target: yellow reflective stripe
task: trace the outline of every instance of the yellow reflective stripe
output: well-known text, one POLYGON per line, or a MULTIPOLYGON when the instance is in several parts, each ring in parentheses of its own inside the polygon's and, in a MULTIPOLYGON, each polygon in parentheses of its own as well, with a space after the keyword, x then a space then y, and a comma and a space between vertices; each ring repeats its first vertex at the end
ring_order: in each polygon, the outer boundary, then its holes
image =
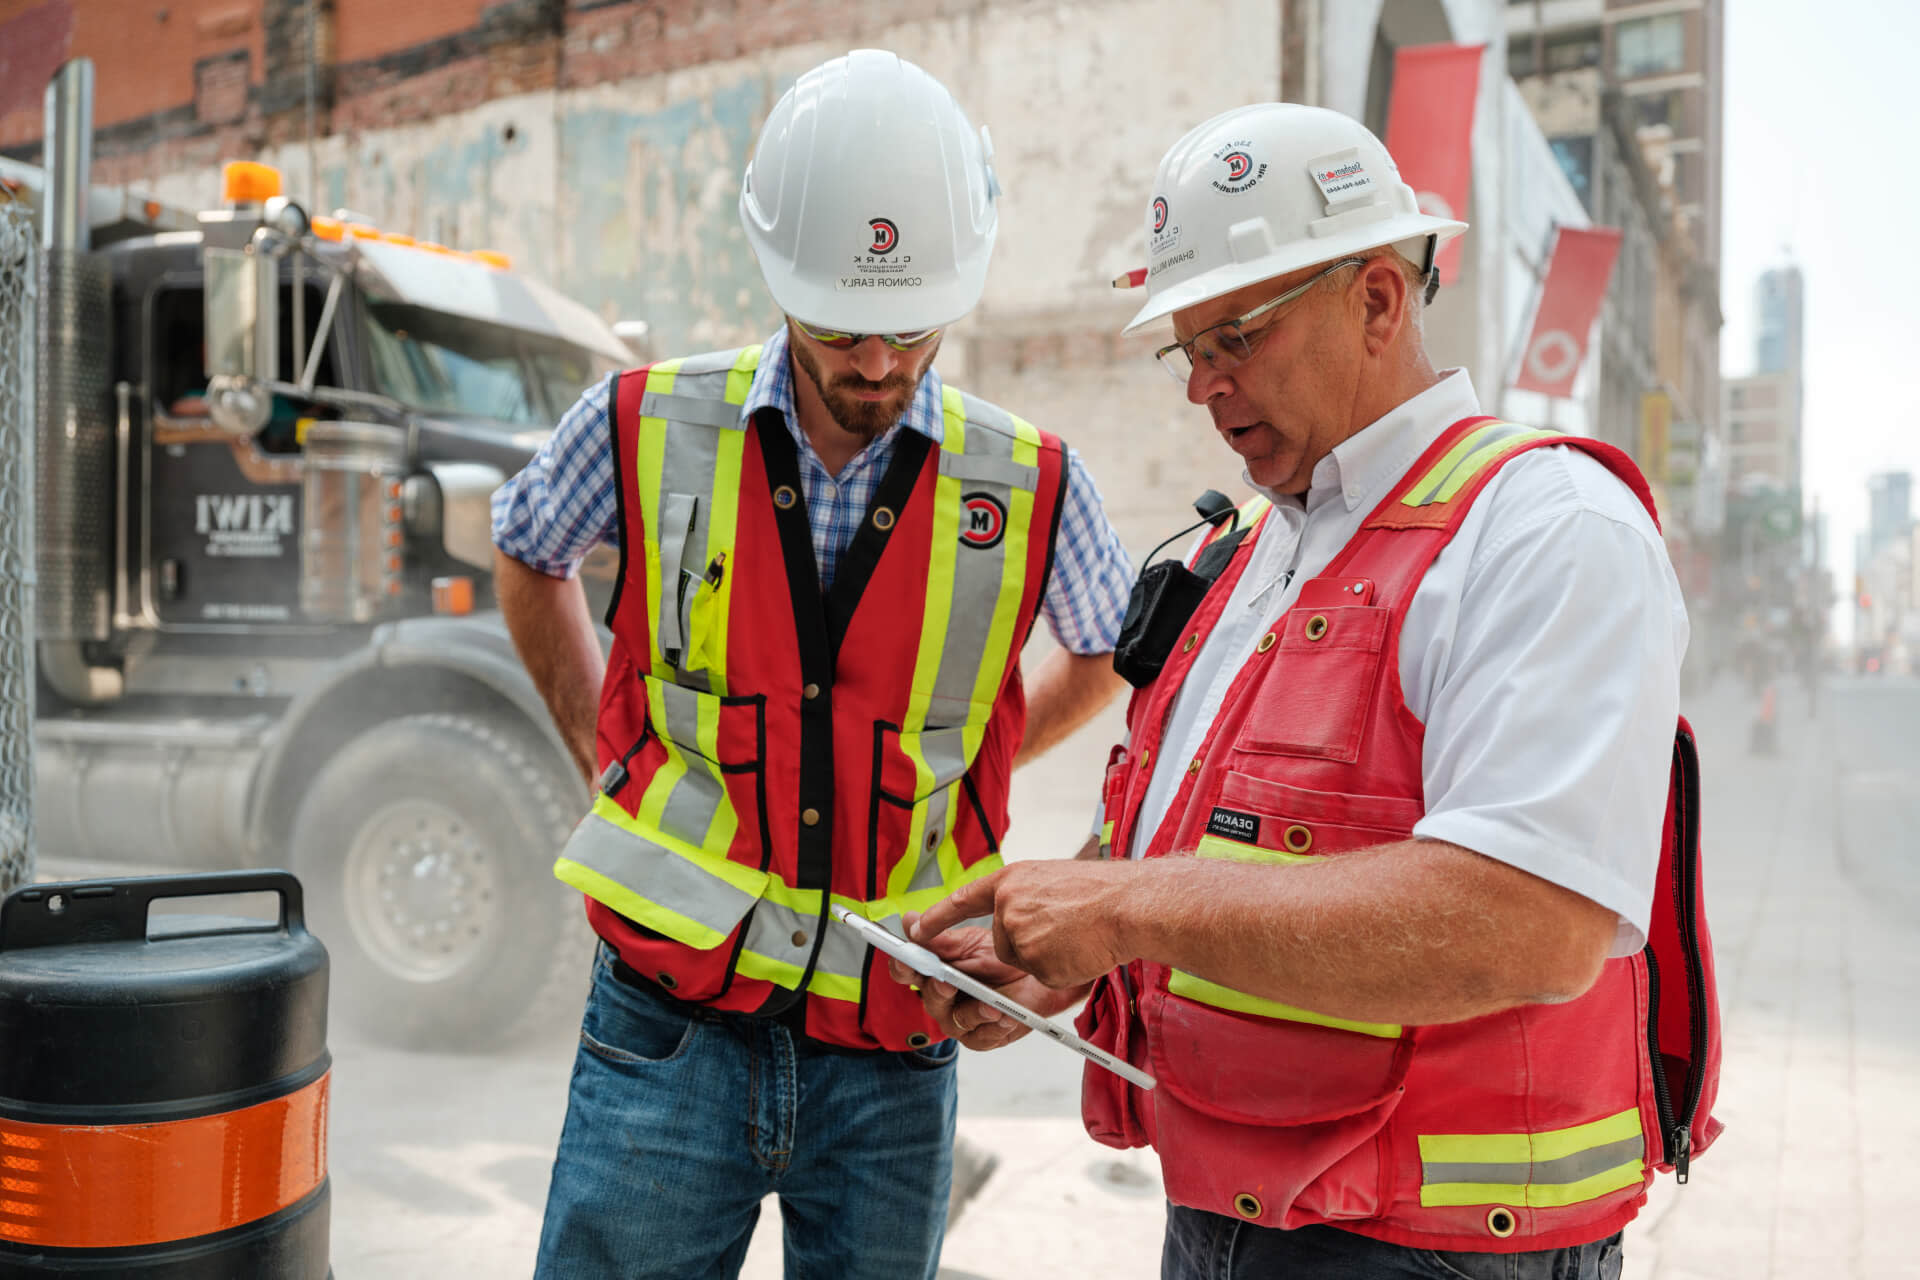
POLYGON ((1421 1187, 1421 1204, 1427 1207, 1450 1207, 1493 1204, 1535 1208, 1555 1208, 1583 1202, 1638 1183, 1644 1179, 1644 1164, 1639 1160, 1634 1160, 1573 1183, 1549 1184, 1448 1183, 1421 1187))
POLYGON ((1107 820, 1102 825, 1100 832, 1100 845, 1111 845, 1116 823, 1112 820, 1107 820))
MULTIPOLYGON (((661 486, 667 425, 663 417, 641 417, 634 446, 635 491, 640 497, 647 584, 646 604, 651 671, 657 676, 670 677, 672 670, 658 645, 662 587, 661 554, 658 501, 661 486)), ((649 371, 640 392, 671 393, 681 361, 676 359, 656 363, 649 371)))
POLYGON ((1317 861, 1321 855, 1300 854, 1251 845, 1217 836, 1202 836, 1194 851, 1197 857, 1260 864, 1287 864, 1317 861))
POLYGON ((966 885, 999 869, 1004 864, 1001 855, 996 853, 987 856, 959 872, 957 876, 936 886, 912 892, 891 893, 887 896, 863 902, 836 896, 835 901, 870 919, 878 921, 901 915, 909 911, 922 912, 966 885))
POLYGON ((1450 500, 1476 476, 1499 459, 1530 441, 1558 434, 1554 432, 1538 430, 1528 430, 1516 436, 1490 443, 1482 450, 1485 456, 1471 456, 1459 469, 1433 496, 1431 503, 1444 503, 1450 500))
POLYGON ((1402 499, 1404 505, 1415 506, 1422 505, 1422 495, 1443 479, 1469 454, 1479 447, 1489 435, 1506 429, 1509 424, 1497 420, 1488 422, 1470 432, 1456 444, 1410 488, 1402 499))
POLYGON ((603 794, 597 794, 590 812, 640 839, 661 847, 743 892, 757 898, 769 894, 771 887, 780 883, 771 873, 730 860, 723 852, 714 852, 690 845, 642 819, 636 819, 627 815, 618 802, 603 794))
MULTIPOLYGON (((742 948, 735 966, 737 972, 748 977, 772 982, 790 989, 797 988, 804 973, 804 968, 742 948)), ((862 977, 828 973, 816 970, 806 987, 810 994, 851 1002, 859 1002, 862 977)))
POLYGON ((1644 1177, 1645 1142, 1638 1108, 1630 1108, 1597 1121, 1539 1133, 1422 1135, 1418 1138, 1423 1169, 1422 1205, 1451 1206, 1490 1204, 1550 1208, 1584 1202, 1639 1183, 1644 1177))
MULTIPOLYGON (((900 745, 915 769, 914 796, 925 796, 932 790, 935 777, 916 736, 925 729, 931 697, 938 678, 955 586, 959 540, 960 480, 950 475, 936 474, 930 558, 921 629, 908 705, 901 727, 900 745)), ((913 806, 906 843, 887 878, 887 897, 905 894, 924 855, 926 803, 913 806)), ((943 451, 963 452, 966 434, 964 407, 958 390, 943 388, 943 451)), ((943 875, 949 871, 951 837, 943 839, 940 853, 943 875)), ((970 751, 978 744, 969 741, 970 751)))
POLYGON ((1637 1107, 1579 1126, 1536 1133, 1419 1135, 1419 1149, 1423 1162, 1468 1163, 1534 1163, 1557 1159, 1597 1146, 1638 1136, 1641 1131, 1637 1107))
POLYGON ((1269 1000, 1217 984, 1183 971, 1172 970, 1168 986, 1169 992, 1187 999, 1236 1012, 1287 1021, 1311 1024, 1396 1040, 1402 1033, 1402 1026, 1341 1019, 1269 1000))
POLYGON ((748 396, 755 371, 763 349, 761 345, 751 345, 742 349, 727 379, 724 395, 725 402, 734 405, 742 405, 748 396))

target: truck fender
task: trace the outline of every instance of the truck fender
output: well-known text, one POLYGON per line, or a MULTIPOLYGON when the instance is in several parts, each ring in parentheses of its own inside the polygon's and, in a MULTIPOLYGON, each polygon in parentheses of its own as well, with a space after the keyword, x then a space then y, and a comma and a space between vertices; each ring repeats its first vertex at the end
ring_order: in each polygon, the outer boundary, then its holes
POLYGON ((270 865, 277 842, 289 828, 305 782, 344 743, 392 718, 427 712, 477 712, 524 723, 549 750, 561 778, 573 778, 575 766, 534 683, 519 660, 501 615, 491 611, 463 617, 417 617, 384 624, 374 630, 367 645, 333 666, 295 699, 266 741, 249 802, 248 843, 270 865))

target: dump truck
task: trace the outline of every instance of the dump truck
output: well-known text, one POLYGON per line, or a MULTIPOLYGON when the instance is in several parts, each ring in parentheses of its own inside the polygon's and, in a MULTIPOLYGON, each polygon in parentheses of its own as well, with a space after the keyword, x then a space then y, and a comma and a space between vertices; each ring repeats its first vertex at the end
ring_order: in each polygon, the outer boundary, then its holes
MULTIPOLYGON (((331 952, 338 1012, 380 1040, 405 1046, 484 1048, 578 1011, 591 939, 576 897, 551 878, 551 858, 585 804, 586 790, 501 622, 491 594, 490 494, 528 458, 581 389, 634 356, 591 309, 516 271, 504 256, 427 244, 355 219, 315 215, 281 194, 278 173, 259 165, 228 165, 221 205, 192 211, 91 179, 91 64, 74 60, 50 83, 41 167, 0 159, 0 193, 35 243, 0 243, 0 271, 36 271, 30 329, 0 339, 32 343, 37 592, 34 821, 42 866, 164 870, 288 867, 305 882, 310 925, 331 952)), ((611 588, 609 565, 589 564, 590 592, 611 588)))

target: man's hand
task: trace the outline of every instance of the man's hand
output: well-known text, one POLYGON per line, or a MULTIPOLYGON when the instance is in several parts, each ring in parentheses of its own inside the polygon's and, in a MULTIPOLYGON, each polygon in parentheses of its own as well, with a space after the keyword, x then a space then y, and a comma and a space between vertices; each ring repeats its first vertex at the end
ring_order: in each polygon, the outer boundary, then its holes
POLYGON ((909 924, 909 937, 932 948, 941 933, 962 920, 992 913, 994 950, 999 960, 1031 975, 1051 989, 1078 988, 1132 958, 1123 943, 1124 907, 1142 864, 1119 861, 1072 861, 1021 861, 968 884, 909 924))
MULTIPOLYGON (((919 974, 896 960, 888 959, 889 971, 894 980, 918 988, 924 1009, 945 1032, 971 1050, 982 1051, 1005 1047, 1028 1033, 1029 1028, 948 984, 919 974)), ((931 940, 927 945, 946 962, 1046 1017, 1072 1005, 1084 993, 1057 991, 994 957, 991 932, 984 928, 972 927, 953 930, 931 940)), ((910 933, 917 917, 911 912, 903 919, 910 933)))

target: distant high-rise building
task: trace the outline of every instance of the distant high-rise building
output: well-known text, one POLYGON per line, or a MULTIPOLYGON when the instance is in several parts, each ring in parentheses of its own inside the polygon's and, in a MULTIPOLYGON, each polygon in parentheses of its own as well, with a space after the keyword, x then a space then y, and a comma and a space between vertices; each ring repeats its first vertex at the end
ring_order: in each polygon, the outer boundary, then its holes
POLYGON ((1800 373, 1802 361, 1803 276, 1798 266, 1788 265, 1761 274, 1756 290, 1758 322, 1755 372, 1788 372, 1800 373))
POLYGON ((1872 475, 1868 482, 1870 501, 1869 523, 1866 538, 1866 555, 1870 558, 1902 537, 1912 521, 1911 506, 1912 473, 1904 471, 1889 471, 1872 475))

